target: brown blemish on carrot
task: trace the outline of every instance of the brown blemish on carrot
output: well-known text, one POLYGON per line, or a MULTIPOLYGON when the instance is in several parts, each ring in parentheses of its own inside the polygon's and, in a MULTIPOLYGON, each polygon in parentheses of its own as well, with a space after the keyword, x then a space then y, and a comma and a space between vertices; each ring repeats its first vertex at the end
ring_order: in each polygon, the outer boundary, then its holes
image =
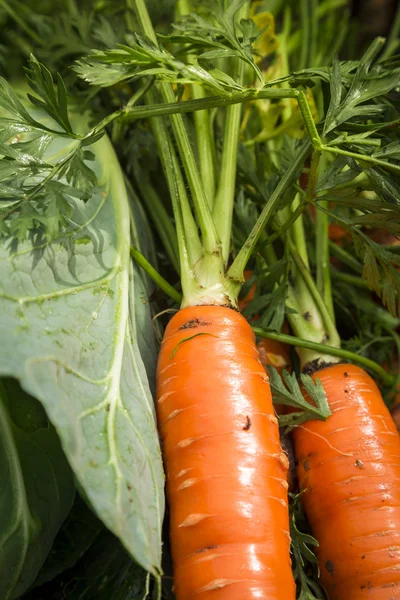
POLYGON ((211 323, 204 321, 203 321, 197 318, 193 318, 195 319, 191 319, 179 327, 179 330, 191 329, 196 328, 202 326, 208 325, 211 323))
POLYGON ((330 560, 329 560, 325 563, 325 567, 326 569, 330 574, 333 578, 335 575, 335 567, 334 563, 330 560))
POLYGON ((244 427, 243 425, 243 430, 246 431, 250 429, 251 425, 251 421, 249 416, 246 416, 246 421, 244 427))

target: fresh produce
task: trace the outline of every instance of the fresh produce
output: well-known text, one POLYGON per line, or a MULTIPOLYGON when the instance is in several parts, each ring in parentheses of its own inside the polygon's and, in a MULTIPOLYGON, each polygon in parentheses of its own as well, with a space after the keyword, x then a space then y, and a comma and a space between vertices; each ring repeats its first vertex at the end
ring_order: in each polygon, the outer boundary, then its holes
POLYGON ((334 600, 349 597, 355 600, 367 598, 392 599, 398 595, 400 587, 400 555, 397 544, 400 528, 400 437, 375 383, 364 370, 352 364, 338 364, 318 370, 312 377, 320 380, 328 399, 332 414, 325 423, 309 421, 293 431, 300 489, 305 490, 302 500, 313 534, 320 544, 317 552, 321 573, 321 582, 329 598, 334 600))
POLYGON ((399 55, 400 8, 387 38, 368 39, 357 27, 349 0, 164 0, 56 0, 0 0, 0 92, 0 466, 3 492, 0 496, 0 596, 2 600, 127 600, 252 599, 331 600, 398 597, 398 435, 378 389, 392 411, 399 384, 400 237, 399 55))
POLYGON ((246 321, 232 309, 219 306, 184 307, 169 323, 164 336, 158 366, 157 407, 168 481, 168 494, 171 511, 171 540, 175 571, 175 592, 178 599, 197 595, 203 598, 215 597, 241 599, 261 597, 280 598, 295 598, 295 589, 290 567, 287 492, 288 459, 281 449, 277 424, 267 378, 259 359, 252 330, 246 321))

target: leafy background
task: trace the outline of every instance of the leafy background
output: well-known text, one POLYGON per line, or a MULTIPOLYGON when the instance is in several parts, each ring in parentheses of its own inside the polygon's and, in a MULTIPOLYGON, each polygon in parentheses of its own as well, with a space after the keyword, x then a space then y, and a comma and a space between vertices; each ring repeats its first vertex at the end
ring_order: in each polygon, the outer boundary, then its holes
MULTIPOLYGON (((0 337, 0 368, 5 377, 1 389, 1 455, 13 482, 1 497, 2 530, 18 533, 0 540, 0 580, 5 598, 43 599, 144 599, 151 592, 158 597, 157 581, 161 563, 160 548, 164 482, 154 419, 152 397, 159 333, 154 315, 170 306, 128 256, 129 238, 168 277, 177 277, 152 231, 142 202, 154 182, 161 198, 167 195, 147 124, 132 128, 114 125, 107 128, 128 178, 124 180, 107 137, 88 148, 97 138, 89 126, 127 102, 131 91, 122 81, 106 90, 85 85, 70 65, 96 48, 104 55, 119 42, 125 42, 128 29, 136 28, 130 4, 120 1, 13 0, 0 2, 0 22, 3 34, 0 46, 0 71, 7 80, 20 76, 30 57, 29 75, 34 88, 36 109, 22 109, 4 82, 1 87, 2 108, 9 111, 0 134, 1 150, 6 156, 0 167, 0 195, 12 217, 1 233, 15 237, 1 246, 0 337), (141 167, 150 175, 135 189, 131 184, 141 167), (11 132, 21 137, 11 150, 3 147, 11 132), (42 481, 34 476, 33 463, 42 465, 42 481), (54 108, 49 120, 40 107, 54 108), (74 116, 69 122, 66 95, 74 116), (37 235, 37 227, 45 222, 48 226, 37 235), (109 528, 105 528, 90 507, 96 511, 109 528), (34 396, 40 399, 53 426, 34 396), (44 62, 50 71, 42 69, 38 60, 44 62), (142 165, 131 158, 141 155, 142 165), (8 375, 20 379, 22 388, 8 375), (90 106, 91 114, 81 117, 90 106), (155 576, 152 581, 145 568, 155 576)), ((298 57, 300 72, 292 83, 315 80, 331 103, 327 128, 363 112, 353 98, 329 88, 330 74, 321 67, 316 75, 306 71, 309 63, 329 64, 336 41, 337 23, 328 20, 315 36, 316 44, 304 45, 298 57)), ((357 58, 376 34, 386 34, 391 20, 370 19, 372 3, 329 1, 320 3, 327 15, 334 8, 342 13, 340 58, 357 58)), ((353 160, 345 158, 328 169, 316 190, 323 198, 326 192, 357 177, 360 169, 353 160)), ((372 306, 356 297, 353 307, 360 315, 354 337, 347 342, 356 349, 383 334, 379 324, 362 321, 372 306)), ((356 268, 370 273, 385 269, 385 254, 361 236, 357 244, 366 264, 356 261, 356 268)), ((175 2, 151 0, 147 4, 159 32, 168 33, 175 2)), ((312 33, 314 1, 286 2, 299 26, 312 33)), ((386 189, 383 201, 393 205, 399 191, 386 171, 370 168, 377 190, 386 189)), ((267 175, 273 184, 281 171, 274 164, 266 174, 250 172, 243 153, 240 180, 254 183, 267 175)), ((171 598, 169 556, 164 552, 163 596, 171 598)), ((266 293, 248 313, 272 301, 271 273, 265 274, 266 293)), ((345 306, 352 291, 343 281, 335 289, 337 304, 345 306)), ((282 321, 286 285, 272 298, 282 321)), ((385 155, 397 158, 390 134, 385 131, 385 155)), ((394 16, 395 2, 381 2, 379 11, 394 16)), ((284 2, 270 0, 267 9, 279 14, 284 2)), ((279 275, 288 275, 284 256, 276 268, 279 275)), ((344 90, 353 73, 346 69, 341 73, 344 90)), ((267 327, 278 327, 267 311, 263 317, 267 327)), ((382 212, 382 203, 369 203, 372 214, 382 212)), ((385 313, 381 321, 392 327, 398 323, 385 313)), ((230 82, 214 71, 218 84, 230 82)), ((262 204, 263 196, 253 198, 253 207, 262 204)), ((246 205, 241 216, 251 221, 254 215, 245 215, 246 205)), ((288 159, 295 149, 288 142, 288 159)), ((357 208, 357 195, 349 201, 357 208)))

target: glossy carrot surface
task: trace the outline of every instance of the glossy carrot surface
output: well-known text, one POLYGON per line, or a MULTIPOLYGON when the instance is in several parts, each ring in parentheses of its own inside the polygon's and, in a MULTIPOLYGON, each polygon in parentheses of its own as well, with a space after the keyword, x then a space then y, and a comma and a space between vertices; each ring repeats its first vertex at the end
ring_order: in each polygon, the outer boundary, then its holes
POLYGON ((287 479, 288 460, 280 446, 278 426, 272 403, 268 378, 260 362, 252 329, 245 319, 234 310, 217 306, 199 306, 182 309, 173 317, 166 329, 159 358, 157 377, 157 410, 167 476, 167 488, 170 507, 170 531, 174 570, 174 586, 177 600, 295 600, 295 587, 291 570, 287 493, 287 479))
POLYGON ((389 412, 375 383, 364 370, 354 365, 332 365, 312 375, 321 381, 327 396, 332 413, 326 422, 310 421, 295 429, 294 440, 300 490, 306 490, 301 498, 314 536, 320 545, 317 551, 321 573, 321 581, 330 600, 394 600, 400 598, 400 438, 389 412))

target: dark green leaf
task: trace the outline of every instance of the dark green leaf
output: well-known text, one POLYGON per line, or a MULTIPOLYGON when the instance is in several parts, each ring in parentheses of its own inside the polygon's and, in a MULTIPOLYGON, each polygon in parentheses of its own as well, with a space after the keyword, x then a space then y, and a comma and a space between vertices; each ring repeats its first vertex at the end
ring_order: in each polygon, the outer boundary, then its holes
POLYGON ((29 61, 29 69, 26 70, 30 86, 38 97, 28 94, 29 98, 33 104, 45 110, 49 116, 55 120, 62 128, 66 133, 73 134, 68 114, 67 105, 67 96, 64 83, 60 75, 57 75, 57 84, 55 84, 52 76, 49 70, 43 65, 32 55, 29 61))
POLYGON ((325 596, 322 590, 315 580, 318 574, 318 570, 317 559, 313 551, 314 547, 318 547, 318 542, 308 533, 302 530, 308 531, 309 528, 304 516, 301 506, 300 500, 303 492, 299 494, 289 494, 290 500, 289 510, 290 512, 290 523, 291 545, 293 565, 293 571, 298 590, 297 600, 324 600, 325 596), (309 577, 310 568, 313 572, 314 578, 309 577))
POLYGON ((15 380, 5 379, 0 383, 0 459, 2 478, 2 492, 0 496, 0 553, 2 558, 0 562, 0 595, 3 600, 18 598, 34 581, 50 550, 57 532, 72 506, 75 493, 73 477, 55 431, 50 424, 40 403, 21 389, 15 380))
POLYGON ((353 232, 353 238, 358 255, 363 259, 363 277, 368 282, 368 286, 378 294, 381 298, 383 303, 394 317, 400 315, 400 273, 398 268, 400 267, 400 257, 372 241, 369 237, 364 234, 353 232))
POLYGON ((328 190, 342 184, 352 180, 360 174, 361 170, 353 159, 343 156, 339 156, 332 162, 329 165, 324 171, 322 175, 318 178, 318 182, 316 187, 316 191, 328 190))
POLYGON ((295 373, 290 374, 286 371, 283 372, 283 381, 274 367, 268 366, 270 374, 270 383, 273 399, 275 403, 293 407, 301 411, 279 416, 280 425, 286 427, 290 430, 310 419, 326 420, 331 414, 325 393, 319 379, 313 381, 310 376, 301 373, 301 382, 304 387, 311 402, 305 399, 298 383, 295 373))
POLYGON ((26 109, 16 94, 11 86, 4 78, 0 77, 0 107, 6 111, 10 112, 14 116, 19 118, 28 125, 35 126, 36 124, 35 120, 31 117, 26 109))
POLYGON ((373 104, 366 106, 362 104, 369 100, 378 98, 386 94, 398 86, 400 68, 391 66, 385 69, 385 64, 380 64, 374 69, 374 63, 384 41, 378 37, 371 45, 358 64, 349 89, 342 102, 338 105, 339 91, 341 84, 341 73, 337 62, 335 60, 331 75, 331 103, 327 113, 324 128, 325 135, 341 124, 355 117, 365 116, 376 117, 382 112, 383 107, 373 104))
POLYGON ((92 153, 88 154, 78 147, 72 155, 70 160, 66 164, 64 168, 59 173, 59 177, 65 176, 67 183, 78 189, 82 194, 84 198, 88 198, 92 195, 97 179, 93 170, 86 165, 86 160, 93 161, 94 156, 92 153))
POLYGON ((83 501, 77 493, 72 509, 57 535, 52 548, 34 583, 34 587, 38 587, 45 583, 50 581, 68 569, 74 566, 92 544, 95 539, 103 529, 103 525, 99 520, 83 501))
POLYGON ((116 538, 107 531, 103 529, 93 542, 88 550, 74 568, 63 573, 53 582, 35 589, 24 600, 42 600, 49 598, 64 598, 70 600, 146 600, 149 589, 149 575, 133 561, 116 538))

